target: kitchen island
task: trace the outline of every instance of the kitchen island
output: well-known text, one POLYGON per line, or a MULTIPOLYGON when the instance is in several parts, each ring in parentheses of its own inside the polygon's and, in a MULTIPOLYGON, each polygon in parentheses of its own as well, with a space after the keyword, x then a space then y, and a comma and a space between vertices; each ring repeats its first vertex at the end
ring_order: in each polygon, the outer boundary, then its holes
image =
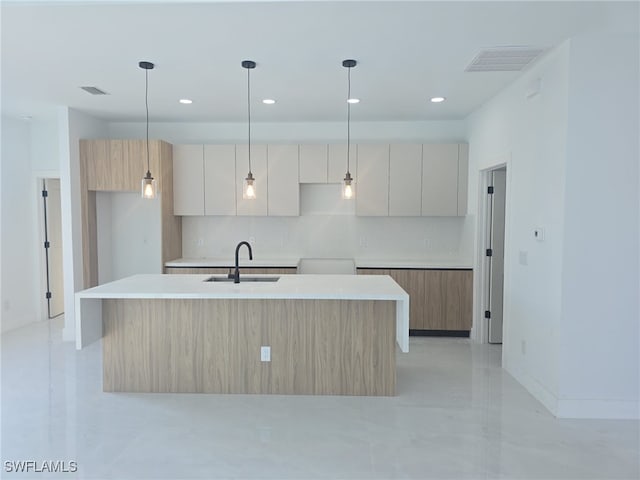
POLYGON ((328 395, 395 395, 395 364, 396 342, 402 352, 408 352, 409 314, 409 295, 388 276, 328 275, 281 275, 276 282, 255 282, 243 281, 239 284, 206 281, 211 275, 136 275, 76 293, 76 347, 80 349, 103 337, 103 390, 108 391, 293 394, 328 395))

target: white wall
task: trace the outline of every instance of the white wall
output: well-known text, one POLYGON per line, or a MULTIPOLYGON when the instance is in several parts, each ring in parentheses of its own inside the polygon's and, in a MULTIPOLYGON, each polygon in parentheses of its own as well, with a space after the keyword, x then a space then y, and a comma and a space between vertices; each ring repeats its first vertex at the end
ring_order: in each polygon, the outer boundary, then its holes
POLYGON ((2 332, 28 324, 40 318, 40 305, 37 255, 39 238, 37 230, 36 203, 38 196, 38 188, 32 173, 30 125, 28 121, 2 116, 2 125, 1 198, 1 238, 0 242, 1 276, 0 302, 2 315, 1 322, 2 332))
MULTIPOLYGON (((233 254, 233 250, 238 241, 255 237, 255 254, 264 257, 340 257, 411 258, 471 263, 473 239, 472 234, 473 220, 471 216, 466 218, 356 218, 353 208, 341 208, 339 203, 327 203, 331 194, 340 199, 339 185, 331 185, 323 189, 317 186, 301 186, 301 216, 292 218, 194 217, 183 217, 183 257, 227 257, 233 254), (316 209, 319 204, 331 205, 325 212, 316 209)), ((465 142, 465 123, 460 121, 426 121, 419 122, 352 122, 352 142, 465 142)), ((266 143, 345 143, 346 122, 326 122, 322 123, 281 123, 252 125, 252 141, 266 143)), ((199 124, 153 123, 150 128, 152 136, 174 143, 246 143, 246 124, 199 124)), ((109 129, 112 138, 137 138, 144 133, 144 123, 111 123, 109 129)))
POLYGON ((58 113, 62 209, 63 247, 65 306, 65 326, 63 332, 63 339, 70 341, 75 339, 74 293, 83 289, 82 240, 82 228, 80 198, 80 179, 79 140, 83 138, 104 138, 108 136, 106 123, 69 107, 59 107, 58 113))
POLYGON ((562 285, 563 297, 561 330, 559 416, 586 416, 639 417, 640 364, 639 335, 640 314, 638 303, 640 288, 638 267, 640 246, 639 227, 640 204, 639 193, 639 76, 639 39, 637 35, 592 35, 572 38, 570 58, 568 144, 566 166, 564 239, 562 285))
POLYGON ((141 273, 162 273, 160 236, 161 238, 161 214, 159 201, 149 201, 141 198, 140 194, 129 192, 96 192, 98 266, 99 284, 141 273))
MULTIPOLYGON (((470 168, 470 211, 477 211, 478 172, 507 160, 508 182, 505 245, 505 263, 503 366, 553 412, 557 411, 558 380, 559 331, 561 316, 561 274, 564 188, 564 169, 566 146, 568 69, 569 46, 565 44, 550 54, 530 71, 469 118, 470 168), (526 93, 537 79, 541 79, 541 92, 528 99, 526 93), (545 229, 545 242, 534 241, 533 229, 539 226, 545 229), (519 263, 521 251, 529 258, 526 266, 519 263)), ((476 257, 476 266, 482 259, 476 257)))
MULTIPOLYGON (((465 123, 461 121, 426 121, 422 122, 351 122, 351 137, 353 143, 364 142, 447 142, 456 143, 465 141, 465 123)), ((252 123, 252 143, 310 143, 314 142, 327 143, 346 143, 346 122, 296 123, 252 123)), ((247 124, 242 123, 150 123, 150 136, 173 143, 247 143, 247 124)), ((145 138, 145 123, 115 122, 109 124, 110 138, 145 138)))
POLYGON ((603 34, 574 39, 562 45, 469 118, 470 168, 470 210, 476 211, 479 172, 507 159, 508 183, 506 233, 503 366, 553 413, 561 417, 638 418, 638 318, 638 214, 638 37, 603 34), (526 93, 537 79, 542 80, 540 93, 527 100, 526 93), (545 240, 539 243, 532 236, 534 227, 545 228, 545 240), (520 263, 521 252, 529 257, 526 266, 520 263))

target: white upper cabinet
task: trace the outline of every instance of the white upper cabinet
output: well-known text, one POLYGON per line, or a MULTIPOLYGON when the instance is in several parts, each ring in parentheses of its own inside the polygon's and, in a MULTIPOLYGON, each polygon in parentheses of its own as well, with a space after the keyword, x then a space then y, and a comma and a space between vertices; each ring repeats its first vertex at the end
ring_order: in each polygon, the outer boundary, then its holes
MULTIPOLYGON (((327 183, 342 183, 347 170, 347 144, 328 144, 328 168, 327 183)), ((355 170, 356 149, 356 145, 350 145, 350 170, 352 174, 355 170)))
POLYGON ((458 144, 423 144, 422 184, 422 216, 458 216, 458 144))
POLYGON ((248 154, 248 150, 247 145, 236 145, 236 214, 248 216, 267 216, 267 210, 268 187, 267 170, 267 145, 251 145, 251 170, 255 179, 254 183, 256 194, 256 199, 243 199, 243 185, 249 171, 248 154))
POLYGON ((390 144, 389 173, 389 216, 421 216, 422 172, 422 144, 390 144))
POLYGON ((355 177, 356 214, 360 216, 389 216, 389 144, 358 144, 357 149, 357 167, 355 177))
POLYGON ((268 206, 267 210, 269 216, 299 216, 299 178, 298 145, 268 145, 267 150, 268 178, 268 206))
POLYGON ((204 154, 203 145, 173 145, 173 177, 174 199, 174 215, 180 216, 193 215, 204 215, 204 193, 203 162, 204 154))
POLYGON ((468 191, 468 164, 469 144, 459 144, 458 171, 458 201, 457 216, 465 216, 467 213, 468 191))
POLYGON ((204 215, 236 215, 236 202, 235 183, 236 179, 235 168, 235 145, 204 145, 204 215))
POLYGON ((327 183, 328 175, 328 148, 326 144, 301 144, 299 147, 299 183, 327 183))

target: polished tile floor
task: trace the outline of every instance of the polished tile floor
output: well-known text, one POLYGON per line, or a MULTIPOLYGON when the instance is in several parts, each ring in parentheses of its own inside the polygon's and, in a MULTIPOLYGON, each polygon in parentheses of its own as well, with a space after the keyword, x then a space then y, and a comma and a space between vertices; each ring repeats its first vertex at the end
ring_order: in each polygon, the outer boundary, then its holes
POLYGON ((71 343, 61 342, 62 319, 30 325, 2 336, 2 478, 165 479, 491 479, 639 479, 639 422, 633 421, 557 420, 500 367, 500 346, 471 344, 467 339, 411 338, 409 354, 398 354, 398 396, 391 398, 167 394, 110 394, 101 392, 101 347, 99 342, 77 353, 71 343), (6 473, 6 462, 36 460, 41 470, 44 461, 77 461, 77 473, 6 473))

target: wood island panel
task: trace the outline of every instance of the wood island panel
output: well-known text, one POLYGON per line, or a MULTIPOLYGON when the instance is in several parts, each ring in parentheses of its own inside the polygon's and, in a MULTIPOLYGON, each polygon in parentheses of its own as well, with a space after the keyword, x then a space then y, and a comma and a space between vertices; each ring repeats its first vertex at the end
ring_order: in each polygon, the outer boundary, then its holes
POLYGON ((103 299, 103 391, 265 394, 354 395, 395 396, 396 375, 395 360, 395 302, 384 300, 216 299, 103 299), (260 346, 271 346, 271 362, 260 362, 260 346))

